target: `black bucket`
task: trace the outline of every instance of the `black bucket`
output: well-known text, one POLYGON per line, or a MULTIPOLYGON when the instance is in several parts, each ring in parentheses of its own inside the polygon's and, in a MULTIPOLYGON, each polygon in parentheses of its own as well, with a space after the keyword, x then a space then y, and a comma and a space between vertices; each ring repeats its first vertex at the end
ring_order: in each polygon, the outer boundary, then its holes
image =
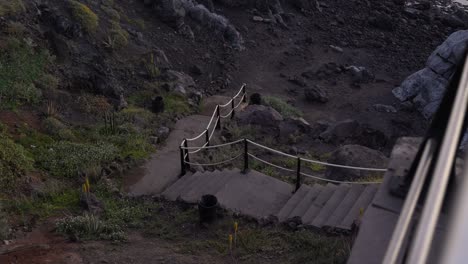
POLYGON ((218 202, 216 196, 212 195, 203 195, 201 199, 198 204, 200 223, 211 223, 217 220, 217 212, 218 202))

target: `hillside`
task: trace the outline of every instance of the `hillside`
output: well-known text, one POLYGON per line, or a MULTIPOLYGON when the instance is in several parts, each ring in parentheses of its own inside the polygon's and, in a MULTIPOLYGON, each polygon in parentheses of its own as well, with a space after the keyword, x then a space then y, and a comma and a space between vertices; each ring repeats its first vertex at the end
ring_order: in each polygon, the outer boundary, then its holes
MULTIPOLYGON (((409 102, 401 103, 391 93, 406 77, 424 66, 427 58, 450 34, 468 26, 468 17, 464 7, 447 1, 386 1, 238 0, 0 0, 0 245, 0 262, 8 262, 21 255, 20 263, 97 263, 146 263, 155 259, 161 263, 293 263, 307 261, 314 263, 344 262, 349 252, 351 237, 326 236, 295 227, 267 225, 227 212, 219 225, 211 229, 200 228, 196 223, 197 213, 193 207, 153 197, 131 197, 127 195, 128 187, 143 175, 136 169, 162 148, 176 122, 184 117, 202 112, 212 95, 233 96, 245 82, 249 96, 259 92, 265 105, 270 106, 288 120, 301 120, 307 124, 307 130, 284 135, 269 129, 249 130, 239 124, 221 131, 221 139, 227 141, 241 135, 260 139, 286 152, 326 160, 343 145, 362 145, 386 157, 399 136, 422 136, 429 123, 409 102), (234 221, 245 227, 241 245, 232 253, 226 240, 234 221), (90 188, 100 211, 95 216, 88 213, 88 204, 83 207, 83 188, 90 188)), ((311 170, 323 172, 322 167, 311 170)))

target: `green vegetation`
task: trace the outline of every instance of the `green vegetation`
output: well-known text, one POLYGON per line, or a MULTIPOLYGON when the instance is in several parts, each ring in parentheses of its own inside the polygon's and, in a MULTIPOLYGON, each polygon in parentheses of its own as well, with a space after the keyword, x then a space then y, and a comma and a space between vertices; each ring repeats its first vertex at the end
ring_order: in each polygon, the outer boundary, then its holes
POLYGON ((4 128, 0 127, 0 188, 4 191, 9 191, 11 187, 15 186, 16 181, 28 171, 32 169, 33 161, 28 155, 26 151, 22 146, 17 144, 7 136, 4 128))
POLYGON ((170 93, 165 96, 163 96, 164 98, 165 108, 165 112, 169 114, 182 114, 190 112, 190 106, 188 103, 187 98, 181 95, 174 93, 170 93))
POLYGON ((54 117, 47 117, 43 122, 43 126, 49 135, 51 135, 57 138, 57 139, 66 140, 72 140, 74 139, 74 135, 71 129, 70 129, 64 124, 59 120, 54 117))
POLYGON ((7 34, 17 37, 19 37, 23 36, 26 31, 26 28, 22 23, 13 21, 9 21, 5 30, 7 34))
POLYGON ((145 25, 145 21, 142 19, 133 19, 129 21, 131 22, 130 23, 135 26, 138 27, 139 30, 145 30, 146 26, 145 25))
POLYGON ((54 144, 45 149, 40 149, 40 155, 37 155, 37 160, 41 168, 42 168, 50 172, 53 176, 64 177, 74 177, 80 172, 90 167, 102 165, 113 160, 117 157, 118 150, 114 145, 103 142, 99 142, 95 144, 75 143, 62 141, 54 144))
POLYGON ((143 64, 149 76, 154 79, 160 76, 161 75, 161 71, 160 70, 156 65, 154 55, 155 54, 151 53, 149 58, 147 59, 143 59, 143 64))
POLYGON ((99 23, 99 19, 97 15, 87 6, 79 2, 74 0, 70 0, 69 3, 72 13, 73 17, 79 22, 84 30, 88 33, 95 33, 98 27, 99 23))
POLYGON ((18 13, 23 12, 26 10, 22 0, 0 0, 0 16, 13 15, 18 13))
POLYGON ((54 76, 50 74, 45 74, 41 76, 35 82, 35 83, 37 87, 44 91, 51 91, 56 90, 59 84, 59 80, 54 76))
POLYGON ((120 23, 117 21, 112 21, 111 23, 111 27, 110 34, 108 38, 108 41, 105 42, 105 45, 112 49, 120 49, 126 47, 128 44, 129 33, 125 30, 121 28, 120 23))
POLYGON ((15 38, 9 38, 5 47, 0 49, 0 98, 1 104, 0 108, 9 108, 26 103, 30 104, 38 102, 40 97, 40 91, 35 87, 33 82, 42 76, 45 67, 50 60, 49 54, 45 51, 37 52, 26 42, 15 38))
POLYGON ((9 222, 8 222, 6 213, 3 211, 2 200, 0 200, 0 240, 5 240, 9 238, 10 232, 10 227, 9 222))
POLYGON ((119 22, 120 20, 120 15, 118 11, 109 6, 105 5, 101 5, 101 9, 109 16, 111 21, 114 21, 119 22))
POLYGON ((56 222, 57 232, 58 232, 68 236, 72 239, 77 240, 93 240, 97 239, 118 241, 122 241, 126 239, 124 232, 117 226, 107 223, 101 220, 97 216, 90 214, 85 214, 81 216, 70 216, 60 220, 56 222))
POLYGON ((303 114, 300 110, 291 105, 279 98, 271 96, 265 96, 263 99, 265 105, 269 106, 276 110, 277 111, 284 117, 301 117, 303 114))

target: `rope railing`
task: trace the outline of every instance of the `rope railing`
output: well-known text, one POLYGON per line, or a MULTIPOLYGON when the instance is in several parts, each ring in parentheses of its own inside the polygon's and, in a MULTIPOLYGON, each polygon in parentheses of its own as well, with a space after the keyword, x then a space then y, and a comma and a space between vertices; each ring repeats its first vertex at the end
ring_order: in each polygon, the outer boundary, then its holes
POLYGON ((221 129, 221 119, 228 118, 234 118, 235 114, 235 109, 239 108, 241 104, 246 102, 247 97, 246 90, 246 84, 243 84, 237 93, 225 104, 216 106, 207 125, 205 130, 198 135, 192 138, 185 138, 181 143, 179 147, 180 151, 181 165, 182 171, 181 175, 184 175, 186 172, 186 168, 190 168, 191 163, 190 160, 190 154, 194 154, 209 146, 211 140, 214 135, 215 131, 221 129), (205 140, 202 146, 198 147, 193 147, 191 152, 189 149, 188 142, 192 142, 196 140, 200 139, 205 136, 205 140), (231 108, 227 115, 221 115, 221 109, 229 106, 230 104, 231 108), (234 100, 240 96, 242 95, 237 105, 234 100))
POLYGON ((387 169, 361 167, 335 164, 316 160, 308 159, 286 153, 263 145, 248 139, 242 139, 235 141, 211 146, 210 142, 216 130, 221 129, 221 119, 234 117, 236 110, 242 103, 246 101, 246 86, 244 83, 237 94, 230 99, 226 104, 216 106, 204 132, 192 138, 184 139, 180 145, 182 176, 186 173, 186 169, 191 165, 202 166, 214 166, 227 163, 235 160, 243 155, 244 157, 244 171, 249 170, 249 157, 275 168, 290 172, 296 172, 296 190, 300 189, 302 176, 324 181, 335 183, 362 184, 376 184, 381 182, 356 182, 332 180, 308 174, 301 171, 302 162, 317 164, 324 166, 346 169, 379 172, 385 172, 387 169), (244 153, 223 161, 203 164, 190 161, 190 154, 194 154, 203 150, 214 149, 241 143, 243 142, 244 148, 244 153), (296 169, 291 169, 280 166, 260 158, 248 151, 250 144, 273 153, 279 155, 296 160, 296 169), (205 136, 205 140, 203 146, 188 146, 188 142, 192 142, 205 136), (230 111, 224 115, 221 114, 221 109, 230 106, 230 111), (239 101, 236 105, 236 99, 240 97, 239 101))

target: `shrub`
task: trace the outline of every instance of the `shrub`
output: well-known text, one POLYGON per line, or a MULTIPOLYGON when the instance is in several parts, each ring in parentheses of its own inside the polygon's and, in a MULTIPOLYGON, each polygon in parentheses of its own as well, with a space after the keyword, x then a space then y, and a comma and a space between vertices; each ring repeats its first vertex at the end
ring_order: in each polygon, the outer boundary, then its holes
POLYGON ((111 7, 105 5, 101 5, 101 9, 109 16, 112 21, 116 21, 119 22, 120 20, 120 16, 119 12, 111 7))
POLYGON ((131 24, 137 27, 141 30, 144 30, 146 28, 145 23, 146 22, 142 19, 134 19, 130 21, 131 24))
POLYGON ((25 103, 37 103, 41 94, 39 90, 34 86, 33 82, 42 76, 45 67, 49 61, 50 57, 47 51, 37 52, 29 45, 25 42, 14 38, 9 38, 5 48, 0 50, 0 101, 3 108, 16 106, 25 103))
POLYGON ((79 22, 84 30, 89 33, 95 33, 97 29, 99 23, 99 19, 97 15, 87 6, 79 2, 74 0, 70 0, 69 2, 72 12, 73 17, 79 22))
POLYGON ((105 222, 100 220, 97 216, 90 214, 85 214, 82 216, 72 216, 61 219, 56 223, 57 231, 62 234, 66 235, 73 239, 88 240, 92 240, 99 239, 108 240, 121 241, 125 240, 125 235, 119 226, 111 224, 105 222))
POLYGON ((286 102, 279 98, 270 96, 265 96, 263 99, 265 105, 269 106, 276 110, 277 111, 284 117, 299 117, 303 115, 303 113, 298 109, 292 106, 286 102))
POLYGON ((48 134, 52 135, 62 140, 70 140, 74 139, 74 135, 72 131, 64 124, 59 120, 53 117, 48 117, 43 121, 43 125, 48 134))
POLYGON ((26 10, 22 0, 0 0, 0 16, 11 15, 17 14, 18 13, 23 12, 26 10))
POLYGON ((165 96, 164 95, 165 112, 172 114, 182 114, 190 112, 190 104, 189 106, 187 99, 183 96, 175 93, 171 93, 165 96))
POLYGON ((43 168, 49 171, 53 176, 68 177, 76 176, 79 172, 83 171, 87 168, 105 163, 114 160, 117 156, 118 150, 114 145, 101 142, 94 144, 85 144, 66 142, 63 141, 42 149, 42 154, 39 163, 43 168))
POLYGON ((125 30, 121 28, 119 22, 113 21, 112 24, 110 34, 110 38, 111 38, 113 42, 113 46, 110 48, 116 49, 120 49, 126 47, 128 44, 129 33, 125 30))
POLYGON ((19 178, 23 175, 33 167, 33 161, 28 155, 25 149, 20 145, 14 143, 11 139, 7 137, 5 130, 0 127, 0 188, 3 190, 13 187, 17 180, 19 178))
POLYGON ((18 22, 10 21, 7 25, 6 30, 6 34, 7 32, 10 36, 11 35, 18 37, 22 36, 26 30, 26 28, 22 23, 18 22))
POLYGON ((54 76, 50 74, 43 74, 39 79, 35 81, 36 86, 40 89, 49 91, 57 89, 57 88, 59 84, 59 80, 54 76))
POLYGON ((78 98, 78 101, 80 109, 81 110, 86 113, 98 116, 103 116, 104 114, 112 109, 112 106, 104 96, 95 96, 87 94, 84 94, 78 98))
POLYGON ((8 222, 6 214, 4 213, 2 205, 0 200, 0 240, 5 240, 9 238, 10 231, 10 227, 8 222))

